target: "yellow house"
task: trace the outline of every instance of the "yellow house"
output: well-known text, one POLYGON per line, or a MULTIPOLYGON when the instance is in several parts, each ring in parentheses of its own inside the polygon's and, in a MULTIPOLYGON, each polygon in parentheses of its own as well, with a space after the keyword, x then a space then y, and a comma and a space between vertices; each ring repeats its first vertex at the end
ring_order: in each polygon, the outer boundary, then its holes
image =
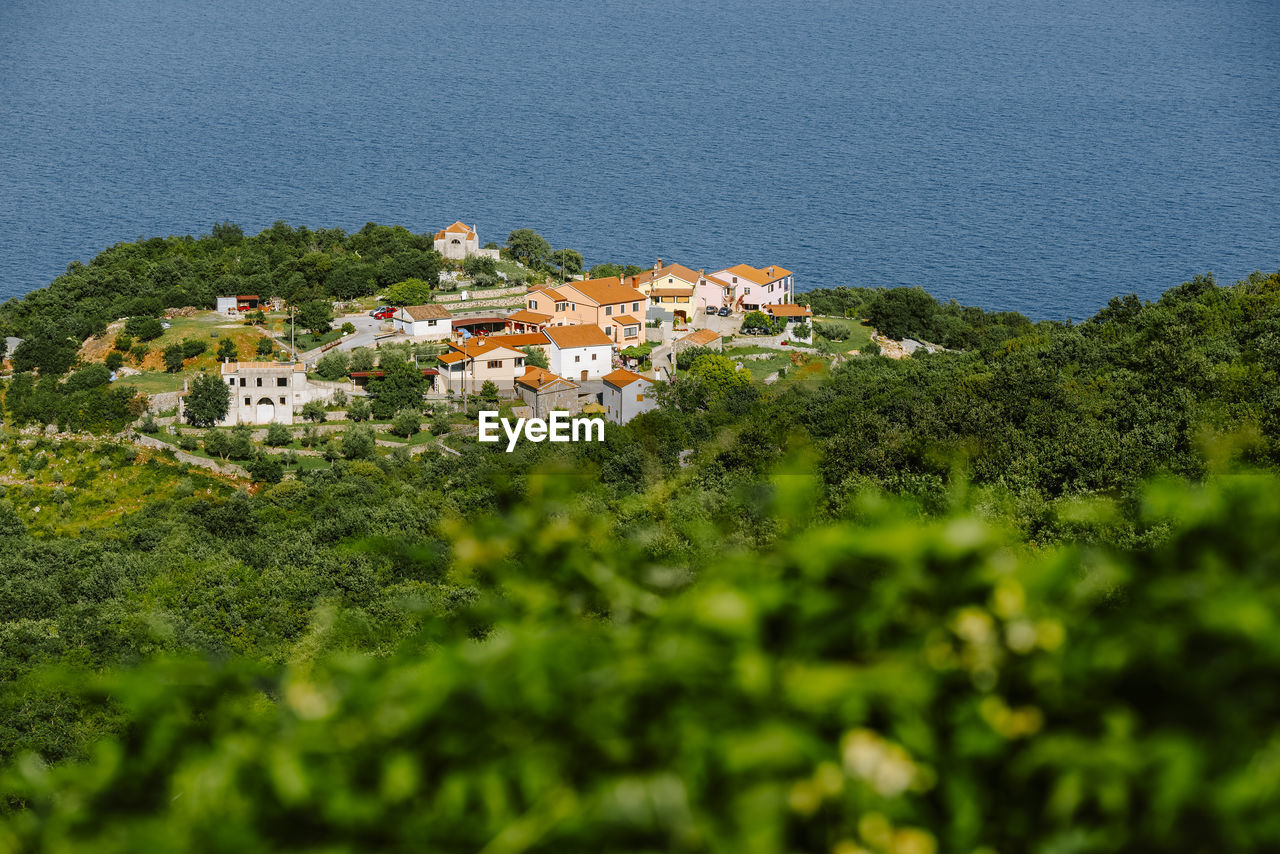
POLYGON ((679 319, 688 319, 695 303, 695 294, 699 281, 703 275, 679 264, 664 265, 660 258, 653 269, 637 276, 629 277, 626 283, 647 296, 650 307, 657 307, 679 319))

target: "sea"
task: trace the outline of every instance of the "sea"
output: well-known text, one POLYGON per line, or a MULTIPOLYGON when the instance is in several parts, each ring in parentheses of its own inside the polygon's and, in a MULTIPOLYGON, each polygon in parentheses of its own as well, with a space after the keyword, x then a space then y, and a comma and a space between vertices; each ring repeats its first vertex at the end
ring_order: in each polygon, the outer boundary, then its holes
POLYGON ((1134 292, 1146 299, 1209 270, 1223 282, 1280 267, 1280 3, 1275 0, 478 0, 0 0, 0 300, 45 286, 73 260, 87 261, 108 245, 145 236, 207 233, 215 222, 232 221, 253 233, 275 222, 356 230, 371 220, 429 233, 459 219, 476 226, 483 243, 528 226, 588 261, 650 265, 660 258, 711 271, 737 262, 793 269, 798 287, 920 285, 940 299, 1062 320, 1088 318, 1113 295, 1134 292))

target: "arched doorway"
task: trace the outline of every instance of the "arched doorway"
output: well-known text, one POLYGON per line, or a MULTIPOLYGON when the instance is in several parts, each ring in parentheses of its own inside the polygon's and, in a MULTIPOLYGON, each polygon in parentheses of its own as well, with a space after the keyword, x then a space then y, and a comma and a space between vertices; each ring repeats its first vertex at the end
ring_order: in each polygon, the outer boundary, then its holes
POLYGON ((267 397, 261 397, 256 405, 255 423, 272 423, 275 419, 275 405, 271 399, 267 397))

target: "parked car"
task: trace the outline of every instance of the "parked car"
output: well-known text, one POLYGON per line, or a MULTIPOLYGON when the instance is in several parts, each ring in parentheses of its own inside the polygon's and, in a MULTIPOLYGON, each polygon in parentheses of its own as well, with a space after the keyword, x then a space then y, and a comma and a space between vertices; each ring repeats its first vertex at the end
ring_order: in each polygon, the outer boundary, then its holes
POLYGON ((717 309, 711 305, 707 305, 705 311, 706 315, 714 315, 717 313, 717 309))
POLYGON ((731 313, 731 309, 727 306, 723 306, 725 307, 721 307, 717 313, 721 317, 728 317, 731 313))
POLYGON ((377 319, 384 320, 390 319, 395 315, 396 309, 388 307, 375 311, 372 316, 377 319))

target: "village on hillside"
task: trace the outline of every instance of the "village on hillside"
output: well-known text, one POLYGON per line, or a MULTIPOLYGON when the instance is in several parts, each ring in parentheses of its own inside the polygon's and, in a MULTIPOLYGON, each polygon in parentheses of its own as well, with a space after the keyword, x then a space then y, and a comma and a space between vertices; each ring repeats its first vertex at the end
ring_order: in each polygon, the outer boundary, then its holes
POLYGON ((248 428, 263 452, 280 455, 288 467, 303 469, 344 453, 345 428, 359 426, 384 453, 398 448, 413 454, 431 447, 452 454, 476 435, 476 409, 500 410, 504 417, 537 419, 558 412, 624 424, 659 405, 659 384, 676 384, 712 355, 717 370, 765 384, 819 377, 840 361, 868 350, 900 358, 901 345, 879 336, 860 318, 816 317, 797 295, 793 271, 771 260, 760 266, 744 263, 709 271, 659 259, 648 269, 607 267, 614 275, 527 268, 494 243, 482 244, 476 227, 457 221, 430 236, 444 263, 438 284, 409 279, 369 297, 335 303, 321 318, 278 297, 219 293, 213 309, 169 308, 158 321, 123 318, 83 344, 79 357, 84 364, 105 363, 115 380, 145 393, 147 410, 132 435, 142 444, 177 452, 192 462, 233 471, 236 457, 216 433, 248 428), (192 415, 193 385, 213 376, 230 395, 224 413, 208 421, 192 415), (157 323, 146 335, 141 326, 157 323))

